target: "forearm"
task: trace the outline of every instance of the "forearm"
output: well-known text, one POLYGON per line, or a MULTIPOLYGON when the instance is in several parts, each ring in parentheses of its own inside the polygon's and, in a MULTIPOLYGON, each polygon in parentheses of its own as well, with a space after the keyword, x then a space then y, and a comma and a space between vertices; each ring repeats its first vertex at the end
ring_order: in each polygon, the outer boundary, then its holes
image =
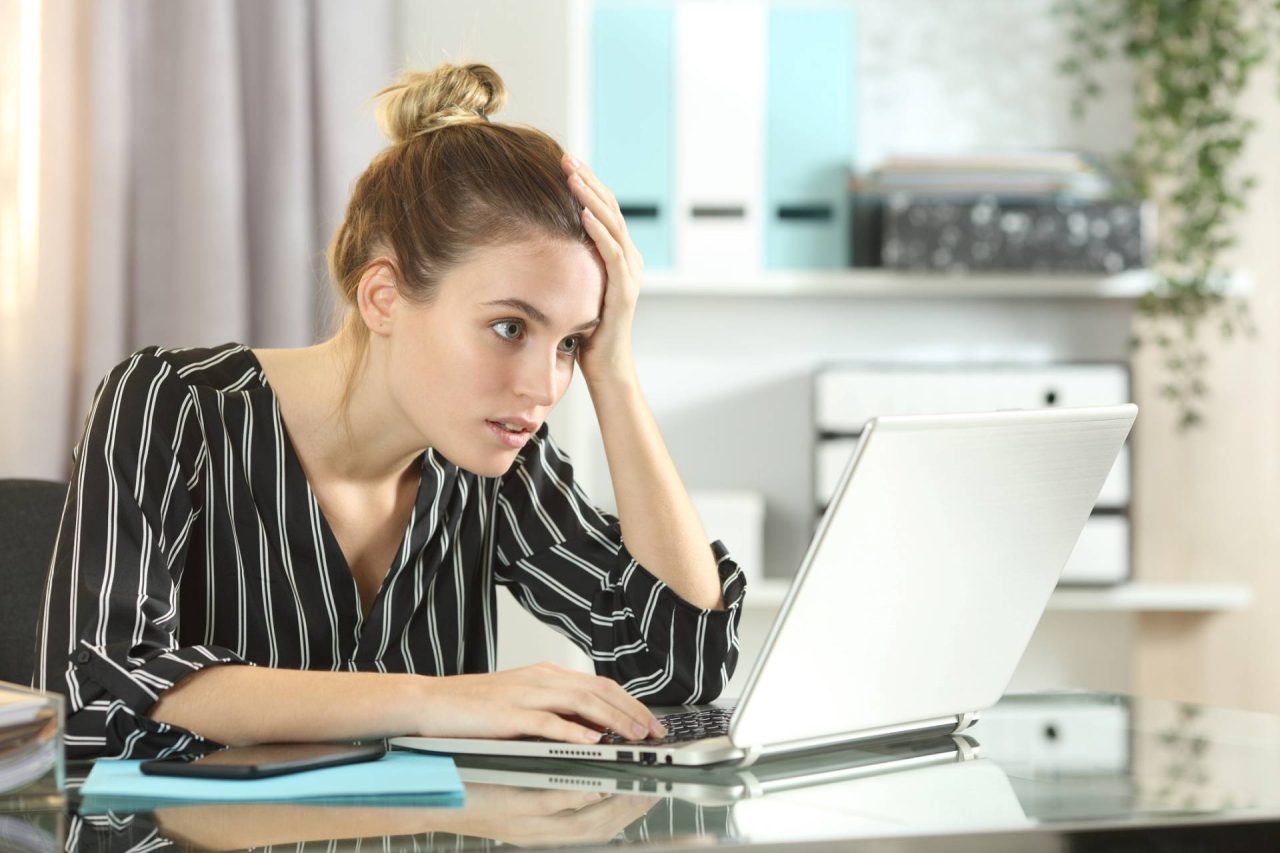
POLYGON ((419 675, 288 670, 239 665, 209 667, 191 675, 163 693, 148 714, 156 721, 177 725, 224 744, 235 745, 276 742, 346 740, 417 733, 420 726, 420 698, 430 679, 419 675))
POLYGON ((724 609, 716 562, 691 500, 681 480, 633 371, 625 371, 614 379, 588 382, 599 423, 618 508, 618 514, 628 552, 641 564, 691 604, 708 609, 724 609))

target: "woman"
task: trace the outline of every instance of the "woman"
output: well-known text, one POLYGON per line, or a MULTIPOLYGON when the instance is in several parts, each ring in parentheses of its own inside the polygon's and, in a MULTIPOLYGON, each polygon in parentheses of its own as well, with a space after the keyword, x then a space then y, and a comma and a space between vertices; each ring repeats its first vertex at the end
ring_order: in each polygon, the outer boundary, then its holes
POLYGON ((227 744, 411 734, 597 741, 603 728, 640 738, 664 733, 644 703, 709 701, 721 691, 736 663, 743 575, 719 542, 708 544, 635 379, 630 335, 642 264, 613 197, 592 174, 539 131, 488 122, 505 101, 503 82, 487 65, 448 66, 409 75, 381 93, 380 122, 392 141, 360 177, 329 252, 330 270, 349 309, 339 333, 319 345, 293 350, 255 350, 233 343, 209 349, 143 349, 111 371, 99 388, 80 442, 38 632, 37 686, 66 693, 68 755, 137 757, 206 751, 227 744), (548 432, 544 419, 565 391, 577 363, 597 411, 618 505, 617 518, 593 508, 548 432), (495 673, 495 583, 507 586, 525 608, 591 654, 598 677, 547 664, 495 673))

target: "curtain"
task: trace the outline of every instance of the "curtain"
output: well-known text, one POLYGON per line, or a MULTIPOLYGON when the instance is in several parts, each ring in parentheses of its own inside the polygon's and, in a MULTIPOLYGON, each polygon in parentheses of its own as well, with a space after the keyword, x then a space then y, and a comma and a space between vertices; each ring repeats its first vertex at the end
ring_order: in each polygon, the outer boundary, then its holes
POLYGON ((96 383, 112 365, 140 346, 205 346, 233 340, 257 346, 302 346, 327 336, 334 306, 323 251, 342 215, 351 184, 385 142, 375 127, 371 97, 395 76, 394 0, 303 0, 179 2, 168 0, 48 0, 40 6, 38 240, 34 260, 12 286, 18 297, 0 303, 0 407, 0 476, 64 478, 96 383))

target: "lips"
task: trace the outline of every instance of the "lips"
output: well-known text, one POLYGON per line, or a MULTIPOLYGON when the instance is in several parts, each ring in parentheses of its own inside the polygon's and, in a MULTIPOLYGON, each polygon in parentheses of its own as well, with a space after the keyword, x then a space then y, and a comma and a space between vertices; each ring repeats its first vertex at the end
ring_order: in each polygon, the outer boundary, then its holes
POLYGON ((538 426, 531 421, 520 418, 505 418, 498 420, 486 420, 485 425, 498 441, 504 446, 518 450, 525 445, 538 426))
POLYGON ((529 433, 535 432, 538 427, 538 423, 519 417, 500 417, 500 418, 489 419, 489 423, 495 424, 516 433, 522 432, 529 433))

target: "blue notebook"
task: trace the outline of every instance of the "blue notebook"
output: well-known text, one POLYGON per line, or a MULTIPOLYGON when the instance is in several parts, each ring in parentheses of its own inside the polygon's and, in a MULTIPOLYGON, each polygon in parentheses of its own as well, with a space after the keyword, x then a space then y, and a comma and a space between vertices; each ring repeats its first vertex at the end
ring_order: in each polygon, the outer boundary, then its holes
POLYGON ((464 789, 452 759, 448 756, 406 752, 391 752, 375 761, 318 769, 262 779, 240 780, 202 779, 144 775, 139 769, 141 760, 98 760, 79 791, 83 801, 80 813, 94 814, 106 811, 138 810, 181 803, 292 802, 406 805, 449 805, 461 801, 464 789))

